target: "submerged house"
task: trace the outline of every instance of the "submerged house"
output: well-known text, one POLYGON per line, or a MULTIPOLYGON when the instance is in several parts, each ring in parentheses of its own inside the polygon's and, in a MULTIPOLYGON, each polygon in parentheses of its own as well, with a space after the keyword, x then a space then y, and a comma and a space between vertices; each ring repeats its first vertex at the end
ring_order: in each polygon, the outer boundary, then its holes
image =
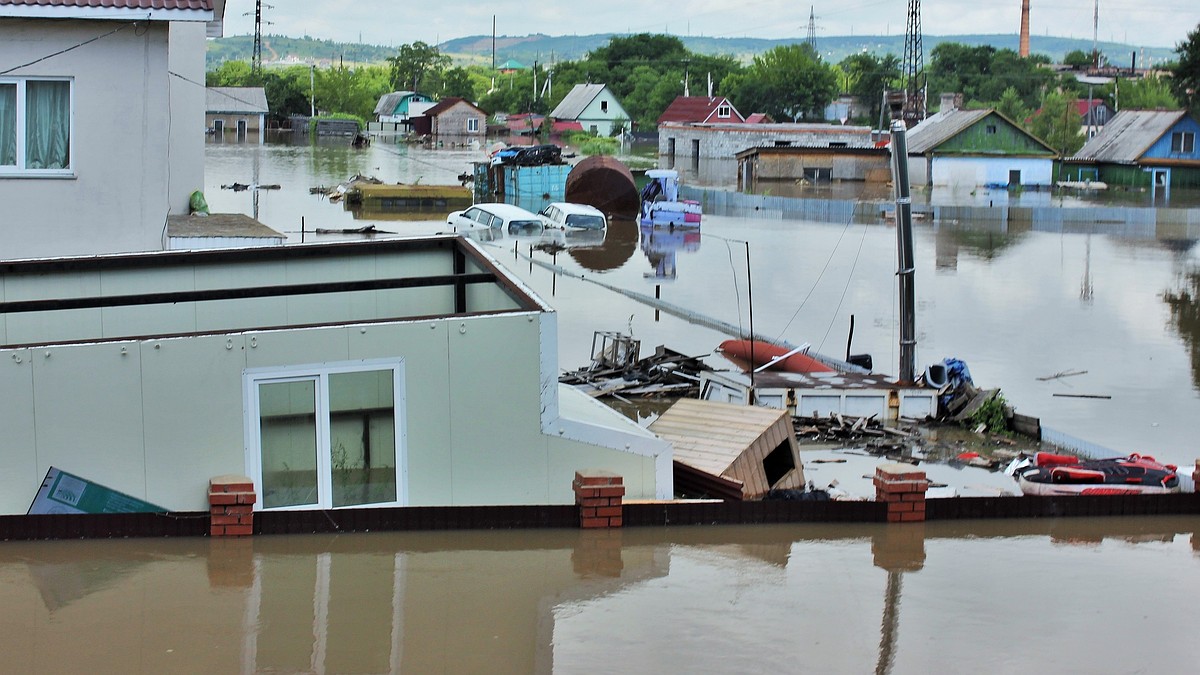
POLYGON ((441 237, 206 251, 174 251, 0 263, 0 429, 0 514, 24 514, 50 466, 172 511, 205 510, 208 479, 228 473, 251 476, 260 499, 255 509, 329 509, 363 506, 538 504, 573 503, 572 480, 576 470, 594 468, 621 474, 630 498, 672 497, 672 446, 584 394, 558 384, 556 313, 469 239, 441 237))
POLYGON ((238 138, 245 138, 248 133, 259 134, 259 141, 263 142, 264 136, 260 133, 266 130, 266 116, 270 112, 264 87, 207 87, 206 94, 205 127, 218 135, 233 131, 238 138))
POLYGON ((605 84, 577 84, 572 89, 549 115, 556 120, 578 122, 585 131, 602 136, 612 136, 618 127, 628 131, 630 127, 630 117, 610 89, 605 84))
POLYGON ((1053 182, 1053 167, 1057 154, 1054 149, 993 109, 962 110, 952 108, 943 110, 919 123, 906 133, 911 182, 915 185, 970 188, 985 187, 1051 186, 1053 182))
POLYGON ((1069 160, 1064 172, 1070 180, 1098 180, 1111 185, 1165 189, 1172 187, 1200 187, 1200 122, 1187 111, 1127 111, 1117 114, 1069 160))
POLYGON ((35 2, 0 0, 0 63, 6 64, 0 78, 0 198, 5 212, 0 221, 0 259, 156 250, 164 248, 165 221, 169 216, 188 214, 190 193, 204 187, 205 37, 219 34, 223 0, 131 0, 107 3, 83 0, 35 2))
POLYGON ((388 123, 411 124, 411 119, 421 115, 435 104, 430 96, 412 91, 396 91, 381 96, 374 110, 377 122, 388 123))
POLYGON ((702 96, 678 96, 658 118, 657 123, 661 125, 667 122, 687 124, 714 123, 745 123, 745 118, 732 104, 726 97, 702 96))
POLYGON ((458 97, 447 97, 423 112, 421 116, 413 118, 413 128, 416 133, 424 135, 482 137, 487 133, 487 113, 470 102, 458 97))

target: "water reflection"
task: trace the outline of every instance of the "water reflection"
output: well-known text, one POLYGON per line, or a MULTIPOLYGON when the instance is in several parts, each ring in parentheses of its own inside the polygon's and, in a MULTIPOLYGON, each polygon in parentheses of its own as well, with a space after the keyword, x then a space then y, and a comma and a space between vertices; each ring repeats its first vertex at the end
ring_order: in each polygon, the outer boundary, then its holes
POLYGON ((1200 271, 1192 270, 1181 275, 1177 288, 1166 290, 1163 294, 1163 299, 1170 309, 1170 320, 1172 329, 1182 338, 1188 352, 1194 389, 1200 390, 1200 271))
POLYGON ((642 250, 654 271, 645 275, 657 279, 674 279, 678 278, 677 253, 681 251, 691 253, 698 251, 701 243, 700 231, 695 229, 656 227, 652 225, 641 225, 642 250))
POLYGON ((1081 645, 1098 614, 1107 632, 1125 635, 1126 644, 1188 644, 1190 623, 1179 621, 1200 591, 1200 545, 1195 518, 1117 518, 925 524, 912 526, 809 525, 627 529, 623 531, 451 532, 262 537, 252 540, 143 540, 4 544, 0 551, 0 647, 12 672, 219 670, 223 672, 591 672, 739 672, 754 671, 925 672, 932 663, 970 663, 982 670, 1162 670, 1192 663, 1186 649, 1128 653, 1081 645), (1129 584, 1148 563, 1171 581, 1171 592, 1155 594, 1151 608, 1141 584, 1129 584), (1014 654, 1009 638, 1023 634, 1023 648, 1014 654), (871 634, 878 637, 878 650, 860 648, 871 634), (1070 577, 1033 571, 1070 570, 1070 577))

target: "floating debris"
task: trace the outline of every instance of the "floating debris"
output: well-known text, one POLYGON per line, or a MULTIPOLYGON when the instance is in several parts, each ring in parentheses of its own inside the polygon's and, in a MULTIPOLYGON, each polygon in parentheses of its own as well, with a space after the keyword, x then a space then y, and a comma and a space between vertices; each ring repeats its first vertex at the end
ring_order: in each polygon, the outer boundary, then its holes
POLYGON ((697 397, 699 392, 700 372, 712 370, 699 357, 686 355, 661 345, 656 348, 654 354, 644 358, 640 357, 640 341, 618 332, 598 331, 594 334, 592 351, 593 361, 588 367, 564 373, 558 380, 562 383, 572 385, 594 397, 615 396, 655 397, 660 396, 685 397, 697 397))

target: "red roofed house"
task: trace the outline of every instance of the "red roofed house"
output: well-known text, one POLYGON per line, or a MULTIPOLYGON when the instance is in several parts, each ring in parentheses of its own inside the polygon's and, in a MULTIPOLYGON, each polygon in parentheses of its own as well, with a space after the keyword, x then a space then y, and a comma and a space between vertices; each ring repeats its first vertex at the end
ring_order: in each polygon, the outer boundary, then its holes
POLYGON ((0 201, 5 207, 0 222, 0 259, 161 250, 167 246, 167 217, 188 214, 190 193, 204 188, 205 61, 206 35, 220 36, 223 0, 0 0, 0 201))
POLYGON ((727 98, 723 97, 695 96, 678 96, 659 117, 657 121, 661 126, 664 122, 683 123, 741 123, 746 121, 727 98))

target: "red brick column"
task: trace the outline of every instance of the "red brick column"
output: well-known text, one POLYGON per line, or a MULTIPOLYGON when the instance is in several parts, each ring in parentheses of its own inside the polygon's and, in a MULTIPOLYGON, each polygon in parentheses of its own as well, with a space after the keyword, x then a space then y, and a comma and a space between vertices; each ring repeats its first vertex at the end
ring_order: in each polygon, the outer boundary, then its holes
POLYGON ((910 465, 895 463, 878 465, 874 479, 877 500, 888 504, 887 522, 923 522, 925 518, 925 496, 928 486, 925 472, 913 469, 910 465))
POLYGON ((584 470, 576 472, 573 487, 576 497, 576 503, 580 508, 581 528, 600 528, 621 527, 623 520, 622 500, 625 493, 622 476, 602 470, 584 470))
POLYGON ((210 536, 248 536, 253 534, 253 506, 257 498, 252 481, 248 477, 235 475, 225 475, 211 478, 208 496, 210 508, 210 536))

